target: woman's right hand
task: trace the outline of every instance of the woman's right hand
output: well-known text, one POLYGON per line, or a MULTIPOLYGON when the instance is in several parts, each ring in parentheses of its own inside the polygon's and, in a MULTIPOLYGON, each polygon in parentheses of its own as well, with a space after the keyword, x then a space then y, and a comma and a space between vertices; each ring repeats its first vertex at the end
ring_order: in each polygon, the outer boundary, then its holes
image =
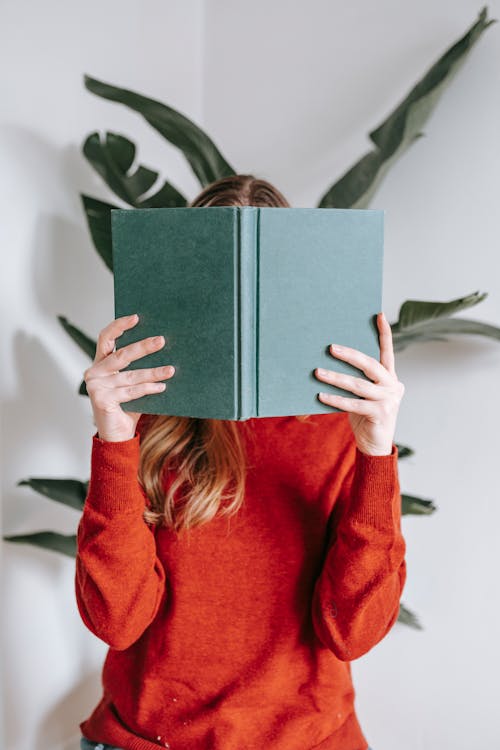
POLYGON ((156 382, 171 378, 176 370, 173 366, 163 366, 145 369, 138 369, 119 372, 121 368, 127 367, 131 362, 162 348, 165 343, 163 336, 146 338, 123 347, 119 351, 115 351, 115 340, 126 330, 137 324, 138 318, 136 314, 115 319, 101 331, 98 338, 94 362, 84 373, 84 378, 91 403, 99 439, 116 442, 130 439, 135 436, 136 425, 142 413, 126 412, 119 405, 147 394, 157 393, 165 390, 167 384, 156 382))

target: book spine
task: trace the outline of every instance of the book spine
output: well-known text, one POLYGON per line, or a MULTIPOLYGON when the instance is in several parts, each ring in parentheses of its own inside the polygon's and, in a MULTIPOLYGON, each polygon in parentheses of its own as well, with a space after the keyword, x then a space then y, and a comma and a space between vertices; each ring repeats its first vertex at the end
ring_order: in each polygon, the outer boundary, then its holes
POLYGON ((258 415, 257 348, 258 283, 258 231, 259 209, 255 207, 240 207, 238 212, 239 220, 238 233, 239 237, 238 248, 238 298, 236 306, 238 313, 237 329, 238 333, 237 352, 237 389, 236 419, 247 419, 258 415))

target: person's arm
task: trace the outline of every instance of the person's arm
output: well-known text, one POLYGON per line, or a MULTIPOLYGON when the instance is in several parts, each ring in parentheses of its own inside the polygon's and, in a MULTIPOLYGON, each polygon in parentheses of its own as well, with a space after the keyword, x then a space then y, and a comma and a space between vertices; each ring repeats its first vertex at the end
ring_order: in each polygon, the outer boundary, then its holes
POLYGON ((114 649, 124 650, 139 638, 155 617, 165 591, 166 573, 157 555, 154 533, 143 518, 146 498, 137 478, 140 438, 137 430, 135 436, 128 440, 113 442, 101 440, 96 432, 92 439, 91 474, 82 516, 78 525, 75 588, 77 604, 82 620, 89 630, 114 649))
POLYGON ((343 661, 351 661, 363 655, 384 638, 394 624, 399 614, 399 602, 406 579, 405 542, 401 529, 401 500, 397 461, 398 455, 397 447, 393 442, 391 455, 371 456, 360 451, 356 445, 351 446, 351 465, 339 489, 337 476, 329 480, 324 491, 338 494, 332 513, 332 524, 323 566, 314 588, 312 604, 312 618, 315 631, 321 642, 343 661))

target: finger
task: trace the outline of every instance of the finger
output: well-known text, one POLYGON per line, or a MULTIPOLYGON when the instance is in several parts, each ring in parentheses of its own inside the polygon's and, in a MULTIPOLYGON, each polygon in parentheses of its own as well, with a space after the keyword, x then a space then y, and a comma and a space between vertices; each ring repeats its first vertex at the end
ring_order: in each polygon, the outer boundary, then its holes
POLYGON ((315 369, 315 375, 323 382, 329 383, 362 397, 374 400, 379 400, 385 397, 385 392, 381 386, 366 380, 346 374, 320 368, 315 369))
POLYGON ((146 338, 123 347, 117 351, 110 353, 96 365, 92 366, 92 370, 91 377, 97 377, 114 374, 126 367, 132 362, 142 357, 159 350, 165 345, 164 337, 158 336, 146 338))
POLYGON ((365 373, 369 379, 376 383, 384 385, 389 385, 393 380, 392 376, 381 363, 374 358, 358 350, 345 346, 341 346, 337 344, 331 344, 329 350, 331 355, 348 362, 365 373))
POLYGON ((138 320, 137 313, 129 316, 125 316, 117 318, 107 325, 100 333, 98 337, 94 362, 96 363, 101 361, 113 351, 115 347, 115 340, 126 330, 137 324, 138 320))
POLYGON ((319 399, 324 403, 338 408, 345 411, 367 416, 376 416, 376 408, 374 402, 369 400, 347 398, 336 394, 331 394, 320 392, 318 395, 319 399))
POLYGON ((391 374, 395 375, 395 363, 392 336, 392 329, 383 312, 378 314, 378 324, 380 333, 379 337, 380 349, 380 362, 391 374))
POLYGON ((168 384, 164 383, 140 383, 142 384, 133 385, 115 389, 115 396, 120 404, 147 394, 157 393, 165 390, 168 384))
POLYGON ((100 380, 99 387, 110 389, 121 387, 171 378, 175 373, 175 368, 171 365, 166 365, 153 368, 130 370, 110 375, 99 379, 100 380))
POLYGON ((167 386, 165 383, 154 383, 148 382, 114 389, 113 392, 101 387, 97 388, 93 393, 93 401, 96 407, 104 411, 114 411, 120 404, 140 397, 149 394, 158 393, 165 390, 167 386))

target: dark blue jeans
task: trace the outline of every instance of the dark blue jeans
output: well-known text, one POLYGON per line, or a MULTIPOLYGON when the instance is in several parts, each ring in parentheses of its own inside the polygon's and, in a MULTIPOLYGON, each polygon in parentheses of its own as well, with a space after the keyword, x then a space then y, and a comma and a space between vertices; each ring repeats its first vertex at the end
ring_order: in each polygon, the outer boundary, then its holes
MULTIPOLYGON (((96 743, 82 736, 80 742, 80 746, 81 750, 123 750, 122 748, 118 748, 104 743, 96 743)), ((366 750, 373 750, 370 745, 366 750)))

